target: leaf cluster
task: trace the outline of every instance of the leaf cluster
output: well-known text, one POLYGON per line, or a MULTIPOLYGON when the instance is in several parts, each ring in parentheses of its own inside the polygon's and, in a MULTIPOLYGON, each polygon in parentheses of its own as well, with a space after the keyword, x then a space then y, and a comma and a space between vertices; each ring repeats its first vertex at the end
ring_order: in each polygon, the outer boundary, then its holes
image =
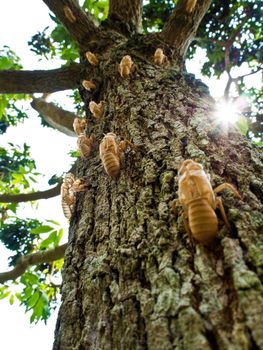
MULTIPOLYGON (((9 297, 10 304, 13 304, 15 298, 19 300, 21 304, 25 306, 27 312, 32 311, 30 319, 30 322, 38 322, 40 319, 46 321, 51 314, 51 310, 56 308, 58 296, 60 290, 59 285, 54 282, 59 278, 63 261, 62 259, 51 263, 45 263, 32 267, 20 277, 19 281, 13 281, 11 285, 5 285, 0 288, 0 299, 9 297), (20 290, 14 293, 15 286, 20 286, 20 290)), ((21 255, 29 254, 36 251, 54 248, 58 246, 63 235, 63 231, 58 223, 51 220, 43 224, 36 220, 29 219, 27 220, 20 220, 16 218, 8 224, 2 224, 0 228, 0 239, 7 248, 17 252, 10 260, 10 265, 15 265, 21 255)))
MULTIPOLYGON (((19 101, 28 99, 28 96, 24 94, 0 94, 0 134, 5 133, 7 129, 10 125, 14 126, 21 122, 28 117, 26 113, 21 109, 17 105, 18 100, 19 101)), ((0 51, 0 70, 19 70, 23 67, 20 63, 20 58, 8 46, 4 46, 0 51)))
POLYGON ((0 224, 0 240, 5 246, 7 248, 16 253, 10 257, 9 260, 10 261, 9 265, 12 266, 16 265, 17 261, 21 256, 26 255, 30 253, 34 250, 34 243, 35 237, 31 234, 31 230, 37 227, 41 224, 38 220, 32 219, 20 219, 16 217, 7 223, 3 220, 0 224))
POLYGON ((229 70, 234 67, 240 67, 243 63, 247 63, 252 67, 258 64, 262 63, 262 30, 260 8, 262 8, 263 2, 261 1, 241 0, 228 0, 223 2, 219 0, 213 1, 209 10, 202 21, 198 29, 197 36, 199 40, 194 42, 192 48, 191 57, 197 45, 206 49, 208 60, 204 65, 202 69, 203 74, 209 76, 213 75, 220 77, 225 70, 229 70), (226 66, 225 57, 225 52, 227 48, 229 51, 229 67, 226 66))
POLYGON ((38 175, 37 171, 36 173, 32 171, 36 169, 36 165, 34 160, 30 158, 30 147, 24 143, 22 148, 18 146, 8 142, 9 150, 4 148, 0 147, 0 175, 1 185, 6 188, 11 189, 15 194, 15 189, 25 189, 29 188, 30 184, 30 180, 34 182, 36 181, 33 175, 38 175))
POLYGON ((163 28, 164 24, 171 13, 175 6, 176 1, 170 0, 149 0, 143 7, 143 26, 144 30, 147 34, 147 32, 159 31, 163 28))

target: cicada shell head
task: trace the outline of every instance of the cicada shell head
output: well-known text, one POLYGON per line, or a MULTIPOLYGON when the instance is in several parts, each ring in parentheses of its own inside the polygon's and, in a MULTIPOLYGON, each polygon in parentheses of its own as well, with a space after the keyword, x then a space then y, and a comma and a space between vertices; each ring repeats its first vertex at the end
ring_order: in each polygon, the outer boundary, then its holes
POLYGON ((82 82, 82 86, 88 91, 91 91, 96 89, 96 85, 91 81, 87 80, 83 80, 82 82))
POLYGON ((81 179, 78 179, 74 182, 73 187, 73 191, 76 192, 81 192, 86 190, 87 188, 87 184, 85 179, 83 178, 79 178, 81 179))
POLYGON ((91 154, 93 146, 94 140, 94 138, 92 137, 87 137, 86 135, 82 134, 81 133, 78 137, 77 143, 80 153, 80 157, 83 159, 87 158, 91 154))
POLYGON ((134 66, 134 64, 130 56, 128 55, 127 55, 123 57, 119 65, 119 70, 121 77, 127 77, 132 73, 134 66))
POLYGON ((68 22, 74 23, 76 22, 76 18, 72 11, 68 6, 64 6, 63 9, 65 17, 70 21, 68 22))
POLYGON ((87 52, 85 53, 87 54, 85 54, 88 61, 91 65, 96 66, 99 64, 99 63, 98 59, 96 55, 89 51, 87 52))
POLYGON ((166 63, 167 61, 167 56, 165 55, 164 54, 162 49, 161 48, 157 48, 154 55, 154 63, 161 66, 162 65, 166 63))
POLYGON ((87 123, 86 119, 81 119, 77 117, 76 119, 75 117, 73 124, 73 128, 76 134, 79 135, 85 132, 85 129, 87 125, 87 123))
POLYGON ((97 104, 96 102, 92 101, 90 101, 89 106, 89 108, 92 114, 96 119, 100 119, 103 116, 104 112, 104 103, 105 105, 104 101, 99 101, 101 102, 97 104))

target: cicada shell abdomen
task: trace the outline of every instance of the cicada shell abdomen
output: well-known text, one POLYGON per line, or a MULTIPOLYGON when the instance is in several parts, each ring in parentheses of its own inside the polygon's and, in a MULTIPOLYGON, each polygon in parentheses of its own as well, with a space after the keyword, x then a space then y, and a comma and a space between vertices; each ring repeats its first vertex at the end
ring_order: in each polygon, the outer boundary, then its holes
POLYGON ((119 176, 120 172, 120 161, 119 157, 114 154, 110 152, 105 154, 102 160, 103 165, 105 170, 108 175, 114 178, 116 178, 119 176))
POLYGON ((218 230, 218 220, 216 214, 214 210, 206 199, 198 198, 188 203, 188 214, 189 226, 193 237, 198 241, 202 243, 209 243, 214 239, 217 234, 218 230))
POLYGON ((100 157, 102 161, 103 166, 105 170, 108 175, 114 178, 118 178, 120 171, 120 159, 118 147, 116 140, 116 135, 113 133, 109 133, 104 136, 104 137, 100 144, 100 157))

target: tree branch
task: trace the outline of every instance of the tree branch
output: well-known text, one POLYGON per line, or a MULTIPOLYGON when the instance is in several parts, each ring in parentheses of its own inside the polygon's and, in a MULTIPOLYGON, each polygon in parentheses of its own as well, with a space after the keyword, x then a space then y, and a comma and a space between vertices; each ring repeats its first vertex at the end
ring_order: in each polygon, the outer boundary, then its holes
POLYGON ((73 127, 73 122, 77 115, 72 112, 67 111, 57 106, 53 103, 49 103, 43 98, 34 98, 33 96, 33 100, 30 105, 42 116, 47 123, 61 132, 69 136, 76 137, 73 127))
POLYGON ((211 38, 206 38, 196 37, 195 36, 194 41, 201 42, 211 42, 215 44, 223 47, 225 46, 225 42, 221 41, 211 38))
POLYGON ((254 71, 252 71, 249 73, 236 77, 237 78, 232 78, 232 79, 234 82, 244 78, 251 75, 258 73, 258 72, 263 70, 263 66, 261 66, 257 67, 254 71))
POLYGON ((118 26, 117 30, 123 34, 132 33, 137 32, 135 33, 141 32, 142 28, 142 0, 110 0, 109 5, 109 12, 107 20, 113 23, 113 26, 118 26))
POLYGON ((3 283, 9 280, 14 280, 23 274, 29 266, 34 265, 45 263, 47 263, 63 258, 67 245, 68 244, 64 244, 53 249, 42 251, 25 256, 21 257, 18 261, 15 267, 11 271, 0 273, 0 283, 3 283))
POLYGON ((224 93, 224 97, 227 101, 229 98, 230 88, 233 81, 233 80, 229 72, 227 70, 228 75, 228 79, 227 83, 225 87, 224 93))
POLYGON ((195 35, 199 25, 201 21, 208 9, 211 3, 211 0, 201 0, 197 1, 196 5, 193 11, 189 14, 186 10, 187 0, 179 0, 175 9, 168 20, 163 29, 161 36, 165 43, 175 48, 176 50, 175 54, 182 58, 185 54, 189 46, 195 35))
POLYGON ((54 197, 59 195, 60 193, 61 183, 58 184, 58 185, 48 190, 44 191, 35 192, 26 194, 16 194, 18 195, 8 194, 0 195, 0 203, 15 203, 31 201, 42 199, 46 199, 54 197))
POLYGON ((90 16, 83 11, 76 1, 72 0, 59 0, 61 1, 53 0, 43 0, 44 2, 49 8, 56 16, 57 18, 64 26, 68 31, 72 38, 81 46, 87 46, 87 43, 97 38, 98 37, 99 29, 95 25, 90 16))
POLYGON ((40 92, 45 92, 49 93, 68 89, 72 89, 77 87, 80 80, 80 64, 73 64, 68 67, 51 70, 18 71, 14 70, 0 70, 0 93, 12 94, 17 93, 28 93, 28 94, 40 92))
POLYGON ((230 88, 232 83, 234 83, 236 86, 237 90, 239 90, 239 94, 241 94, 240 88, 238 84, 239 80, 240 80, 248 76, 255 74, 263 69, 261 68, 263 67, 259 66, 253 71, 252 71, 249 73, 239 76, 235 78, 233 78, 228 70, 226 70, 228 74, 228 79, 224 92, 224 96, 226 100, 229 99, 230 88))

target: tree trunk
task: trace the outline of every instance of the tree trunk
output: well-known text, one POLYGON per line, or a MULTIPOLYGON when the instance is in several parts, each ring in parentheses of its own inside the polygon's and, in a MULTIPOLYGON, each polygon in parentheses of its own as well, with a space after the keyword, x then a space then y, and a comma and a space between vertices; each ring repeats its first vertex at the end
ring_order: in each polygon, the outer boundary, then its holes
MULTIPOLYGON (((225 127, 215 117, 215 105, 205 85, 189 74, 181 72, 170 66, 160 67, 154 65, 150 53, 147 58, 124 46, 118 48, 100 62, 100 68, 94 67, 94 76, 98 78, 103 71, 103 80, 95 101, 106 100, 106 114, 100 122, 93 121, 88 110, 89 126, 88 135, 93 134, 99 143, 106 132, 114 132, 118 138, 130 140, 135 146, 122 157, 122 168, 119 180, 112 180, 103 169, 97 148, 87 160, 78 162, 78 177, 87 176, 89 184, 87 192, 79 194, 74 214, 71 220, 69 243, 66 253, 63 274, 62 303, 56 328, 54 350, 119 349, 203 349, 263 349, 262 315, 263 311, 263 300, 261 283, 263 262, 262 251, 262 184, 260 180, 262 165, 258 151, 233 126, 225 127), (238 200, 228 191, 223 191, 222 198, 231 226, 231 232, 226 228, 219 213, 219 232, 214 242, 208 246, 191 241, 184 228, 181 207, 175 215, 171 209, 171 201, 178 196, 177 170, 184 159, 194 159, 203 165, 206 172, 210 174, 213 187, 225 182, 233 184, 241 194, 243 200, 238 200), (125 54, 130 54, 136 65, 135 73, 125 79, 120 76, 117 65, 125 54)), ((92 97, 90 92, 81 90, 86 107, 92 97)))

